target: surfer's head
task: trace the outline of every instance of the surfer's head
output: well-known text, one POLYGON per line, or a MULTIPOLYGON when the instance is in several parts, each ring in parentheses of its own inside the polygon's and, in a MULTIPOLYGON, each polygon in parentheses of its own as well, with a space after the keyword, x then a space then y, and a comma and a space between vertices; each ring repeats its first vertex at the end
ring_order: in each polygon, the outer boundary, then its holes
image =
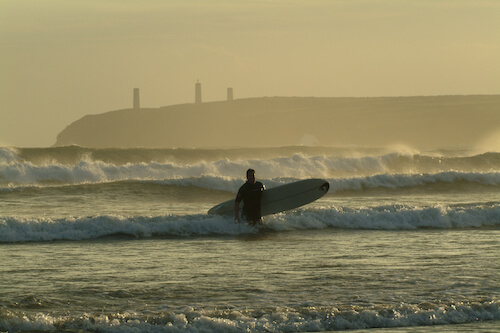
POLYGON ((256 180, 255 175, 255 170, 251 169, 248 169, 246 173, 247 181, 250 183, 255 183, 256 180))

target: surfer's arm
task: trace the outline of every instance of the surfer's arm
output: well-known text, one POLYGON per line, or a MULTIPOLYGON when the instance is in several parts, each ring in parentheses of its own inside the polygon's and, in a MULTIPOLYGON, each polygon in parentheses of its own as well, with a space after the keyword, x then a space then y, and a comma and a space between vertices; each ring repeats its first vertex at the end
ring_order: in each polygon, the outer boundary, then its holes
POLYGON ((240 200, 238 200, 238 197, 235 201, 235 220, 239 222, 241 222, 239 214, 239 206, 240 200))
POLYGON ((235 220, 241 223, 241 220, 239 214, 239 205, 243 198, 245 191, 246 186, 244 185, 239 188, 241 189, 239 189, 235 199, 235 220))

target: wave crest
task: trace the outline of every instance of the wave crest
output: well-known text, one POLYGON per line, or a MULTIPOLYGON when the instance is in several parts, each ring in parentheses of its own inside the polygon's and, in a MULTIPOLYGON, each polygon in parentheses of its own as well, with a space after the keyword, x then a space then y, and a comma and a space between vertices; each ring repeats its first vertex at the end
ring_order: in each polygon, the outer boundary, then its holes
POLYGON ((33 242, 63 240, 87 240, 105 237, 124 236, 137 238, 166 237, 232 236, 257 233, 262 231, 277 232, 295 230, 313 230, 329 228, 337 228, 371 230, 411 230, 421 228, 436 228, 445 229, 500 226, 500 203, 482 204, 455 206, 415 207, 403 205, 390 205, 367 208, 329 207, 300 209, 266 217, 263 229, 236 223, 231 218, 213 215, 192 215, 140 216, 136 217, 106 216, 52 219, 22 219, 10 217, 0 219, 0 242, 10 243, 15 242, 33 242))

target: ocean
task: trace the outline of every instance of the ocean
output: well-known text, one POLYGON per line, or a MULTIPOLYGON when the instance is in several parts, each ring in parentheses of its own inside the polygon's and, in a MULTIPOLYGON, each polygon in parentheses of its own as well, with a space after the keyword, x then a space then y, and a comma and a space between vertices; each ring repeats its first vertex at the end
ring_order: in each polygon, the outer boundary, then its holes
POLYGON ((457 149, 421 151, 401 146, 381 148, 357 147, 293 147, 224 149, 93 149, 70 146, 49 148, 0 148, 0 332, 21 332, 327 332, 348 330, 354 332, 500 332, 500 153, 457 149), (257 179, 269 188, 308 178, 323 178, 331 184, 328 194, 315 202, 295 210, 265 217, 262 228, 237 223, 230 217, 206 215, 212 206, 234 197, 249 167, 256 170, 257 179))

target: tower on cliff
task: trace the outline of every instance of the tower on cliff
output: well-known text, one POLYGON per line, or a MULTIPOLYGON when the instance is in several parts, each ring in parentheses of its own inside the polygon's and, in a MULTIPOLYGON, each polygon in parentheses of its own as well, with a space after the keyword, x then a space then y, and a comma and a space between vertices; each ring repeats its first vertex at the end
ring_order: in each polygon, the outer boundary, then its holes
POLYGON ((133 108, 135 109, 139 109, 140 107, 140 101, 139 88, 134 88, 133 91, 133 108))
POLYGON ((197 83, 195 85, 195 103, 202 103, 201 83, 198 80, 197 83))
POLYGON ((233 88, 229 87, 231 88, 227 88, 227 101, 232 101, 233 99, 233 88))

